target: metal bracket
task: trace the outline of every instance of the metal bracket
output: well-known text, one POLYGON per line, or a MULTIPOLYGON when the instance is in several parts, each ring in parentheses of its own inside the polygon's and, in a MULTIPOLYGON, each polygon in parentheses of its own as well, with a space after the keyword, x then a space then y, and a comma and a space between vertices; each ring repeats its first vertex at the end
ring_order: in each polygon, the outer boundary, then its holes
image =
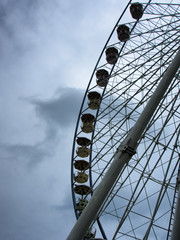
POLYGON ((127 152, 129 155, 133 156, 136 152, 136 150, 130 146, 129 145, 125 145, 122 150, 123 152, 127 152))
POLYGON ((127 144, 123 145, 122 145, 118 147, 117 151, 127 152, 130 156, 133 156, 136 152, 136 150, 132 147, 127 144))
POLYGON ((118 148, 117 151, 127 152, 130 156, 133 156, 136 152, 135 148, 129 145, 132 145, 132 141, 130 137, 130 139, 127 138, 118 148))

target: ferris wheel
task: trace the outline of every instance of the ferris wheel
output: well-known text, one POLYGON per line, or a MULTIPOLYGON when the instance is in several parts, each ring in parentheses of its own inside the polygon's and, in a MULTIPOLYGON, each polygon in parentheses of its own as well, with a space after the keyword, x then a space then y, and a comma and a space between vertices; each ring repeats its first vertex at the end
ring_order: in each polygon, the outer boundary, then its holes
MULTIPOLYGON (((176 216, 175 209, 179 198, 178 193, 180 178, 180 79, 179 71, 180 59, 178 51, 180 39, 180 4, 172 1, 164 1, 164 3, 156 3, 152 0, 145 2, 133 3, 129 1, 108 39, 99 58, 87 87, 80 111, 75 132, 72 156, 72 192, 74 208, 77 219, 83 217, 88 219, 91 212, 96 211, 88 228, 84 230, 83 239, 127 239, 152 240, 171 239, 176 216), (115 159, 119 158, 122 153, 127 157, 115 178, 111 170, 115 159), (172 78, 164 90, 160 87, 162 80, 166 78, 166 74, 172 78), (102 198, 98 210, 94 210, 96 206, 96 196, 97 192, 102 198), (157 94, 156 88, 162 96, 157 104, 157 100, 151 101, 157 94), (86 210, 92 199, 90 214, 86 210), (143 114, 147 124, 139 120, 143 114), (109 190, 101 194, 102 188, 106 190, 106 186, 109 190), (136 138, 136 144, 131 135, 136 138), (175 66, 175 70, 170 71, 175 66)), ((85 226, 78 225, 79 232, 85 226)), ((71 238, 74 232, 69 235, 68 240, 77 238, 71 238)))

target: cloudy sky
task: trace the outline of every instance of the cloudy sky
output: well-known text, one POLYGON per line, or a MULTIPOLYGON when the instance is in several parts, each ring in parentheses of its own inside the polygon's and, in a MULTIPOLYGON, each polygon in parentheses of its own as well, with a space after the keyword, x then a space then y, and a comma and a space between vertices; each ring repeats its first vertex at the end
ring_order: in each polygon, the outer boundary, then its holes
POLYGON ((72 203, 70 174, 72 145, 76 122, 84 93, 97 60, 108 37, 128 1, 124 0, 64 0, 52 0, 48 1, 42 0, 0 0, 0 133, 0 240, 62 240, 66 238, 76 221, 72 203))
POLYGON ((56 240, 65 239, 75 222, 71 197, 70 176, 71 154, 73 136, 77 117, 84 92, 98 57, 113 27, 126 4, 127 0, 110 0, 89 1, 81 0, 53 0, 49 1, 37 0, 0 0, 0 9, 0 107, 1 111, 0 118, 0 194, 0 239, 7 240, 56 240))

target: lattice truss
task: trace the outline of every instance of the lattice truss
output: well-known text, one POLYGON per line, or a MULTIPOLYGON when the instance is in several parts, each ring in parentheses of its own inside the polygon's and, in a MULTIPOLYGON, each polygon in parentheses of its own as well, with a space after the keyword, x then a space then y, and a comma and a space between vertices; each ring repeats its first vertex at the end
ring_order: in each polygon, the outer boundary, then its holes
MULTIPOLYGON (((143 19, 125 24, 130 28, 130 39, 124 43, 118 41, 115 36, 116 34, 115 29, 107 46, 112 46, 117 48, 119 53, 118 61, 113 67, 108 64, 102 56, 95 70, 102 69, 106 69, 110 74, 108 85, 104 89, 100 89, 102 97, 101 104, 96 113, 95 129, 91 137, 91 153, 89 157, 90 166, 89 179, 89 183, 92 194, 106 172, 113 159, 114 154, 120 143, 124 139, 137 120, 176 53, 179 46, 180 18, 180 4, 158 4, 150 3, 149 5, 143 4, 144 10, 143 19)), ((180 153, 180 93, 180 76, 178 71, 147 127, 139 143, 136 153, 128 164, 124 168, 99 213, 99 220, 100 220, 108 239, 137 239, 142 240, 145 236, 149 239, 168 239, 171 235, 174 212, 174 207, 176 200, 176 179, 179 166, 180 153)), ((86 94, 91 91, 97 88, 95 76, 93 75, 86 94)), ((87 106, 87 99, 85 98, 81 113, 91 112, 87 106)), ((76 133, 75 138, 83 134, 79 126, 76 133)), ((90 199, 91 194, 88 194, 82 198, 90 199)), ((74 162, 77 158, 76 153, 73 157, 74 162)))

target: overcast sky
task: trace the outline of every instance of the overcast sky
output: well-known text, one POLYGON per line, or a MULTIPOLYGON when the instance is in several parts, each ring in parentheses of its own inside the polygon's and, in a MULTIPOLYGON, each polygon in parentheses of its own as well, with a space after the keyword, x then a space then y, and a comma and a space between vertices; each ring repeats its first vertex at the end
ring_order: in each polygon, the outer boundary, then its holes
POLYGON ((1 111, 0 118, 0 194, 0 239, 7 240, 58 240, 65 239, 75 222, 71 196, 70 177, 71 155, 72 144, 76 121, 84 92, 99 55, 113 27, 126 4, 127 0, 110 0, 91 1, 79 0, 53 0, 49 1, 37 0, 0 0, 0 9, 0 107, 1 111))
POLYGON ((5 240, 65 240, 75 222, 75 217, 72 202, 70 180, 72 146, 76 122, 84 93, 97 60, 115 24, 129 0, 64 0, 0 0, 0 133, 0 239, 5 240))

